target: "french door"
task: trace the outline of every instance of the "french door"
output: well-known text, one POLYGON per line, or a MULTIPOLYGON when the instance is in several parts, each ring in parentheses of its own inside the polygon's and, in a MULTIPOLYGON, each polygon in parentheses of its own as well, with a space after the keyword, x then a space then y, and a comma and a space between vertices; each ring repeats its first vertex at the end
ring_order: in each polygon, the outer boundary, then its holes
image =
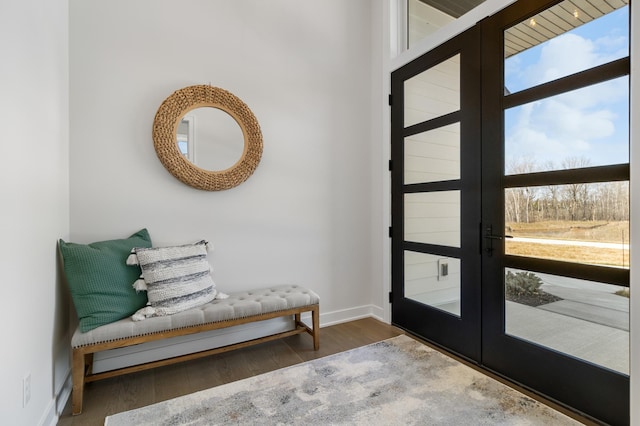
POLYGON ((489 370, 596 419, 613 424, 629 424, 629 132, 629 98, 628 1, 549 0, 521 0, 392 73, 392 322, 489 370))
POLYGON ((393 321, 400 326, 410 325, 419 334, 473 360, 478 360, 480 356, 480 293, 480 266, 478 230, 480 219, 480 128, 480 111, 479 32, 477 28, 468 31, 393 73, 392 81, 392 206, 393 321), (472 280, 477 279, 476 285, 464 285, 462 280, 472 280))

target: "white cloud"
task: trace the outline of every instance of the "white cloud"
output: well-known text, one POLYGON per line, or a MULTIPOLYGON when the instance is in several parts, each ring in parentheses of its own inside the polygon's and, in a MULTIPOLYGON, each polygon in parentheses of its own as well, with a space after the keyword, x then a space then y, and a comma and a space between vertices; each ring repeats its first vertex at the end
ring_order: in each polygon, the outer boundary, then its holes
POLYGON ((538 63, 528 68, 525 74, 525 78, 529 81, 531 85, 535 85, 546 82, 590 68, 597 64, 599 60, 598 56, 595 52, 595 44, 591 41, 574 34, 568 33, 552 39, 543 45, 540 54, 540 59, 538 63))
POLYGON ((508 116, 514 124, 510 126, 507 121, 508 133, 506 139, 507 155, 529 155, 534 157, 541 163, 552 161, 558 164, 565 158, 571 156, 585 156, 591 158, 593 164, 601 164, 604 159, 597 150, 597 141, 606 141, 615 135, 617 114, 610 109, 604 108, 596 103, 589 102, 589 106, 576 105, 575 100, 584 96, 580 94, 571 99, 569 96, 564 98, 558 97, 536 102, 517 108, 508 116))
POLYGON ((614 25, 606 29, 606 33, 594 34, 598 27, 588 24, 580 28, 586 37, 574 32, 565 33, 513 56, 509 57, 505 62, 505 76, 508 87, 513 86, 514 91, 530 87, 597 66, 629 55, 629 47, 628 30, 614 25), (533 58, 536 62, 531 64, 533 58))
MULTIPOLYGON (((532 156, 540 165, 553 160, 558 166, 564 158, 572 156, 586 156, 594 165, 625 161, 626 151, 624 140, 616 140, 616 121, 619 117, 620 101, 626 102, 628 98, 628 79, 624 78, 606 82, 519 107, 507 113, 506 155, 508 161, 521 155, 532 156)), ((526 61, 516 57, 508 60, 508 77, 514 79, 513 87, 529 87, 581 71, 607 62, 616 57, 612 49, 620 50, 626 41, 623 37, 605 36, 593 41, 571 33, 554 38, 540 47, 536 62, 526 66, 526 61), (520 74, 522 80, 518 84, 518 66, 522 70, 520 74)))

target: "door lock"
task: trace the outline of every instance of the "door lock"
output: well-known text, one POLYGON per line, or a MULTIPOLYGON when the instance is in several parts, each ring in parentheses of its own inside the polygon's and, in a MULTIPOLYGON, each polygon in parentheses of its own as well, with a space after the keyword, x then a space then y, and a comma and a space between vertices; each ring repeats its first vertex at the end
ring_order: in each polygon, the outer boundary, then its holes
POLYGON ((492 225, 488 225, 485 230, 484 238, 488 240, 487 248, 486 246, 485 250, 489 256, 492 256, 494 251, 493 242, 495 239, 500 241, 506 238, 513 238, 513 236, 507 235, 499 235, 493 234, 493 229, 492 225))

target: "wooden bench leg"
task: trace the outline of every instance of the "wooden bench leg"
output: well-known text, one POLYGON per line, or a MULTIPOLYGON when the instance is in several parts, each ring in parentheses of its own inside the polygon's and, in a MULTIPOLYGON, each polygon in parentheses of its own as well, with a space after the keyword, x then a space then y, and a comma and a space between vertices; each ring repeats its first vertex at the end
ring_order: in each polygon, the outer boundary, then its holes
POLYGON ((78 415, 82 413, 83 399, 83 395, 85 379, 85 355, 81 349, 74 348, 72 358, 72 415, 78 415))
POLYGON ((93 353, 89 353, 84 355, 85 362, 84 363, 85 367, 85 371, 84 375, 85 377, 92 374, 93 372, 93 361, 94 355, 93 353))
POLYGON ((317 308, 312 311, 312 318, 313 338, 314 350, 319 350, 319 334, 320 330, 319 323, 319 309, 317 308))

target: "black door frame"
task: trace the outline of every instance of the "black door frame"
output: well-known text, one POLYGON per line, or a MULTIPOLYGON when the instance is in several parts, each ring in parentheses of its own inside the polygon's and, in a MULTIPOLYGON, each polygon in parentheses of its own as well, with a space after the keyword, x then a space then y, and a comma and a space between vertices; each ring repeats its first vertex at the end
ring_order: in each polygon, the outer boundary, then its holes
MULTIPOLYGON (((483 338, 483 366, 547 397, 556 400, 588 415, 612 424, 629 424, 629 377, 569 356, 505 334, 504 267, 548 273, 593 281, 629 286, 629 270, 578 264, 533 258, 504 255, 504 240, 496 240, 500 248, 493 257, 483 256, 482 275, 483 284, 499 281, 501 285, 483 285, 483 338)), ((517 2, 483 21, 482 26, 483 37, 482 54, 483 58, 482 97, 483 123, 482 140, 494 142, 491 150, 483 149, 483 204, 488 205, 504 206, 504 189, 510 187, 599 182, 629 180, 629 164, 504 176, 504 110, 508 108, 629 74, 629 57, 510 95, 504 92, 504 30, 562 1, 528 0, 517 2)), ((504 229, 504 209, 483 209, 483 223, 495 229, 504 229)))
MULTIPOLYGON (((510 381, 594 418, 613 424, 628 424, 630 411, 629 390, 629 377, 505 334, 504 266, 629 286, 629 271, 559 262, 504 255, 504 240, 484 239, 487 228, 504 229, 504 206, 504 189, 510 187, 629 180, 629 164, 523 175, 504 176, 503 110, 507 108, 629 74, 629 57, 599 67, 510 95, 504 95, 504 71, 503 34, 506 29, 562 1, 538 0, 521 0, 479 23, 465 32, 397 70, 391 74, 392 102, 391 119, 392 197, 392 323, 470 360, 510 381), (403 81, 461 51, 463 47, 454 47, 463 40, 470 46, 477 46, 478 56, 466 54, 478 61, 477 65, 469 65, 481 78, 481 99, 474 117, 466 117, 472 121, 477 119, 478 140, 477 153, 476 165, 461 167, 461 174, 480 172, 482 197, 474 204, 483 212, 474 227, 470 222, 461 226, 463 245, 458 253, 455 249, 404 242, 403 213, 404 194, 431 190, 462 189, 450 183, 403 185, 404 162, 403 141, 406 136, 417 133, 417 127, 403 128, 403 81), (430 309, 404 297, 404 250, 459 257, 474 251, 478 259, 482 259, 480 268, 482 280, 461 295, 467 304, 479 303, 469 313, 478 323, 463 328, 464 311, 461 319, 430 309), (470 345, 462 346, 454 341, 462 335, 474 342, 470 345), (492 245, 494 256, 480 255, 492 245)), ((423 131, 456 121, 456 117, 446 117, 417 125, 423 131)), ((460 121, 465 113, 475 114, 462 107, 460 121)), ((474 205, 463 201, 463 209, 474 205)))
POLYGON ((423 337, 473 362, 479 362, 481 352, 480 329, 480 244, 476 232, 480 218, 480 211, 472 207, 480 204, 480 115, 480 45, 479 28, 474 27, 392 73, 391 84, 393 97, 391 114, 392 156, 393 161, 392 174, 392 292, 393 296, 392 322, 403 329, 410 323, 418 327, 414 330, 423 337), (461 259, 461 316, 455 316, 404 297, 404 250, 461 259), (413 193, 460 190, 461 197, 461 222, 460 248, 404 241, 404 195, 413 193), (416 184, 404 184, 404 138, 458 122, 460 123, 460 148, 461 152, 460 179, 416 184), (460 55, 460 110, 404 128, 404 81, 458 54, 460 55))

